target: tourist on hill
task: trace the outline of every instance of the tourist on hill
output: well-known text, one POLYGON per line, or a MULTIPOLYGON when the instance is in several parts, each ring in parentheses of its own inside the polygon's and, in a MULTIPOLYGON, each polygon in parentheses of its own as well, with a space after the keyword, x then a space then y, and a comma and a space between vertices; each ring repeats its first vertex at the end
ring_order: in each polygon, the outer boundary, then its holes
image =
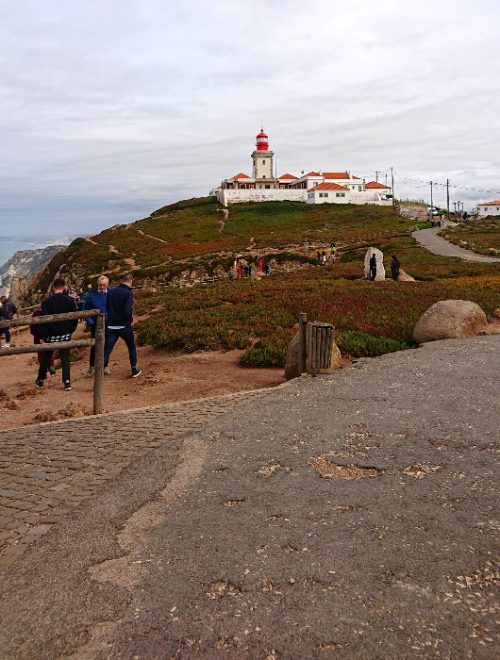
POLYGON ((375 254, 372 254, 372 255, 369 262, 370 272, 370 280, 373 281, 376 279, 377 271, 377 265, 376 258, 375 254))
POLYGON ((107 290, 106 313, 107 317, 104 358, 104 372, 107 376, 111 373, 108 364, 111 353, 115 345, 119 338, 123 339, 127 345, 132 373, 131 374, 132 379, 138 377, 142 372, 137 366, 137 353, 132 325, 133 319, 133 294, 132 289, 133 277, 131 273, 126 273, 121 278, 120 284, 116 287, 107 290))
MULTIPOLYGON (((89 310, 98 309, 104 314, 106 314, 106 303, 109 284, 109 280, 106 276, 102 275, 97 279, 97 288, 88 290, 83 301, 83 310, 89 310)), ((90 377, 94 374, 95 358, 95 346, 92 346, 90 354, 89 364, 89 368, 87 372, 87 376, 90 377)), ((95 339, 96 323, 95 317, 87 317, 85 320, 87 325, 90 329, 92 338, 95 339)))
POLYGON ((391 271, 392 277, 394 281, 398 281, 400 272, 400 262, 395 255, 392 255, 391 262, 391 271))
MULTIPOLYGON (((41 316, 56 314, 63 314, 77 311, 75 300, 65 293, 65 281, 61 278, 55 278, 52 288, 53 294, 44 300, 41 307, 41 316)), ((69 341, 78 324, 77 320, 70 320, 50 322, 40 326, 37 333, 41 343, 55 343, 65 341, 69 341)), ((62 378, 65 391, 71 391, 70 370, 70 349, 59 349, 59 356, 62 368, 62 378)), ((35 382, 36 387, 43 388, 50 362, 50 351, 42 352, 37 380, 35 382)))
POLYGON ((333 264, 334 263, 336 263, 337 248, 335 244, 336 243, 332 243, 330 247, 331 255, 333 264))
POLYGON ((259 258, 258 261, 257 266, 258 264, 258 268, 262 273, 264 266, 264 260, 261 258, 259 258))
POLYGON ((267 262, 265 262, 264 267, 264 275, 269 276, 270 276, 271 272, 270 268, 270 264, 267 262))
MULTIPOLYGON (((17 312, 17 308, 11 300, 4 295, 0 297, 0 303, 1 307, 0 312, 0 320, 12 320, 14 316, 17 312)), ((10 348, 11 334, 10 328, 0 328, 0 337, 5 333, 5 343, 2 348, 10 348)))

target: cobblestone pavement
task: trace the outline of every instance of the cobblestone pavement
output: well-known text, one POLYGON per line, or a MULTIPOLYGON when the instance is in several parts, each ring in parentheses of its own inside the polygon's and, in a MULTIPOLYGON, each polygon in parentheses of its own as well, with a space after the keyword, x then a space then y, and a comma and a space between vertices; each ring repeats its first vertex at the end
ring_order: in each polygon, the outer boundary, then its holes
POLYGON ((51 423, 0 432, 0 571, 13 563, 24 551, 29 544, 42 536, 67 513, 78 506, 84 499, 94 494, 133 462, 152 449, 202 427, 208 420, 226 411, 239 396, 254 397, 263 394, 257 391, 252 393, 242 393, 101 416, 73 421, 51 423))

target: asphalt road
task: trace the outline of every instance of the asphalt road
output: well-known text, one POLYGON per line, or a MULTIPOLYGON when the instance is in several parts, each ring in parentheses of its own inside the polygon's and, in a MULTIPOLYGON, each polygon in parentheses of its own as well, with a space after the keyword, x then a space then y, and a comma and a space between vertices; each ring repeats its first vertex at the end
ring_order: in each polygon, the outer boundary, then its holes
POLYGON ((438 228, 429 228, 415 231, 411 234, 420 244, 434 254, 443 256, 456 257, 469 261, 489 263, 496 262, 500 262, 500 258, 492 257, 485 255, 481 255, 457 246, 437 234, 442 229, 438 228))
MULTIPOLYGON (((500 337, 434 342, 416 350, 363 360, 350 368, 316 378, 298 379, 267 393, 239 396, 219 415, 210 416, 202 427, 159 443, 88 499, 33 545, 0 578, 0 658, 294 658, 435 658, 498 658, 499 571, 498 552, 498 473, 499 430, 498 367, 500 363, 500 337)), ((127 412, 128 427, 144 433, 139 411, 135 425, 127 412)), ((168 414, 159 410, 156 422, 168 425, 168 414)))

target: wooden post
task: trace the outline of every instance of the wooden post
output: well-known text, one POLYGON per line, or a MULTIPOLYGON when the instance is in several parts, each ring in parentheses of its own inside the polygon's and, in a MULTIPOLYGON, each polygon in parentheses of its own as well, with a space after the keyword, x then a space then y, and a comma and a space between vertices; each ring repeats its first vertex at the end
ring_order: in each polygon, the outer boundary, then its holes
POLYGON ((103 411, 103 392, 104 370, 104 353, 105 331, 105 325, 104 314, 99 314, 95 320, 95 356, 94 379, 93 406, 93 414, 101 414, 103 411))
POLYGON ((306 334, 307 318, 307 314, 301 312, 299 315, 299 373, 301 374, 306 371, 306 334))

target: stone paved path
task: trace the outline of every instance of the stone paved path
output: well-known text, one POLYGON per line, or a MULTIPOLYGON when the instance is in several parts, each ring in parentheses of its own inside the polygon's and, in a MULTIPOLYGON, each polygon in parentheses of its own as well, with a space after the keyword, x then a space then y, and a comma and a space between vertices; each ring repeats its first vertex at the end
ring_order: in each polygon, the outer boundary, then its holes
POLYGON ((456 257, 469 261, 489 263, 500 262, 500 258, 492 257, 485 255, 476 254, 453 244, 438 235, 440 228, 429 228, 415 231, 411 234, 420 244, 434 254, 443 256, 456 257))
MULTIPOLYGON (((500 645, 498 630, 500 570, 499 549, 499 422, 498 373, 500 337, 433 342, 421 348, 359 361, 353 367, 315 378, 297 379, 272 390, 26 429, 0 435, 10 440, 13 459, 27 475, 6 473, 31 489, 34 469, 49 473, 49 460, 73 444, 75 471, 58 464, 56 485, 66 485, 73 471, 91 484, 81 502, 0 574, 0 656, 2 660, 50 660, 63 657, 94 660, 189 658, 281 659, 338 658, 497 658, 500 645), (106 462, 90 468, 82 461, 90 435, 108 458, 117 476, 97 484, 106 462), (57 453, 40 440, 42 429, 60 444, 57 453), (67 441, 71 430, 84 438, 84 445, 67 441)), ((19 502, 31 501, 25 489, 19 502)))
MULTIPOLYGON (((151 449, 174 440, 205 425, 207 420, 226 411, 241 393, 108 415, 74 421, 45 424, 0 432, 0 571, 18 558, 30 543, 42 536, 66 514, 117 476, 124 469, 151 449)), ((261 394, 257 391, 244 396, 252 398, 261 394)))

